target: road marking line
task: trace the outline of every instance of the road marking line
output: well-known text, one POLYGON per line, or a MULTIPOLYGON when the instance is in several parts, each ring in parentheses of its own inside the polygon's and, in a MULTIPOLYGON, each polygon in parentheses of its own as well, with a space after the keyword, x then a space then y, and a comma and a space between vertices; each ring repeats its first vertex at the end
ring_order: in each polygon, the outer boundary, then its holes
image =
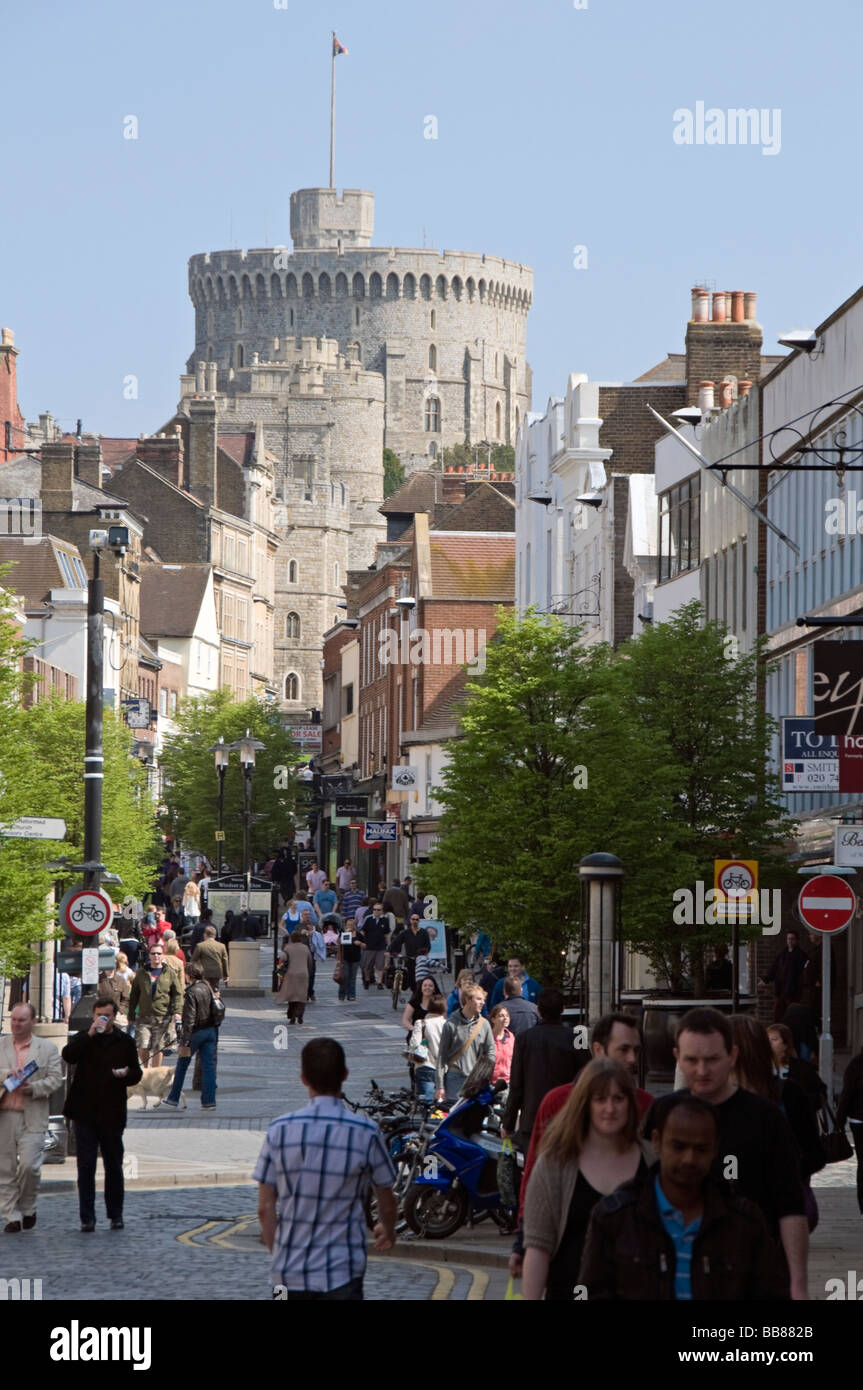
POLYGON ((192 1237, 194 1237, 223 1224, 223 1222, 210 1220, 201 1225, 190 1230, 179 1234, 175 1238, 177 1241, 193 1248, 200 1248, 192 1237))
POLYGON ((490 1281, 488 1274, 481 1270, 471 1267, 469 1271, 472 1277, 471 1285, 466 1297, 466 1301, 483 1301, 490 1281))

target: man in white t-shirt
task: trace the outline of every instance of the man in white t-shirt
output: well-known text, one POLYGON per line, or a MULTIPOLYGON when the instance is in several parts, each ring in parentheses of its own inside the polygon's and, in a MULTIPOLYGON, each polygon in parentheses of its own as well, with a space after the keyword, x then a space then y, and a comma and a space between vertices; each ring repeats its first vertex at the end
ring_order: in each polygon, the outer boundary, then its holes
POLYGON ((315 892, 322 888, 327 876, 325 872, 318 867, 317 861, 313 861, 311 866, 306 875, 306 881, 310 895, 313 897, 315 892))

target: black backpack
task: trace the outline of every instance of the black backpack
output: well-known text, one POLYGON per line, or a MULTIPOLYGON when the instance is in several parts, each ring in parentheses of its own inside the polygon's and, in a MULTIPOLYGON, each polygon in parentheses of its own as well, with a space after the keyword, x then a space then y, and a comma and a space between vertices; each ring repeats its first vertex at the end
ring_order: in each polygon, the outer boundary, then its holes
POLYGON ((225 1017, 226 1011, 225 1005, 218 993, 213 992, 211 1004, 210 1025, 218 1029, 221 1025, 225 1017))

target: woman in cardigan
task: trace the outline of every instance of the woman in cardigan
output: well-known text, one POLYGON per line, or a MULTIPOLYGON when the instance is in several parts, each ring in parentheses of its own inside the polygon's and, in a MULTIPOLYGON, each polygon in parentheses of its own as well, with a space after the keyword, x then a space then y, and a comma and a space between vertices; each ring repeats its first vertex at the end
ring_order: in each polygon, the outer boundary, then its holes
POLYGON ((523 1295, 526 1300, 546 1300, 571 1301, 578 1276, 590 1216, 595 1204, 656 1161, 651 1145, 637 1140, 638 1112, 633 1082, 628 1070, 616 1062, 598 1058, 580 1072, 568 1100, 543 1137, 538 1158, 529 1178, 524 1208, 524 1240, 523 1295))
POLYGON ((276 1000, 288 1003, 287 1017, 290 1024, 302 1025, 309 987, 310 970, 313 959, 309 944, 309 938, 305 932, 298 931, 285 940, 281 953, 284 969, 282 981, 276 1000))

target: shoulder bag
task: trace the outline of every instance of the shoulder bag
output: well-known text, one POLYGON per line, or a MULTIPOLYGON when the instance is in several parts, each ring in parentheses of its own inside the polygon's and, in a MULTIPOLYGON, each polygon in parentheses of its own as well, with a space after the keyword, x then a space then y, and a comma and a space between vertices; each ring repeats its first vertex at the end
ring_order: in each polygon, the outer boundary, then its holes
POLYGON ((846 1136, 845 1131, 837 1128, 835 1116, 825 1097, 823 1104, 818 1113, 818 1120, 820 1143, 827 1164, 843 1161, 852 1157, 854 1151, 846 1136))

